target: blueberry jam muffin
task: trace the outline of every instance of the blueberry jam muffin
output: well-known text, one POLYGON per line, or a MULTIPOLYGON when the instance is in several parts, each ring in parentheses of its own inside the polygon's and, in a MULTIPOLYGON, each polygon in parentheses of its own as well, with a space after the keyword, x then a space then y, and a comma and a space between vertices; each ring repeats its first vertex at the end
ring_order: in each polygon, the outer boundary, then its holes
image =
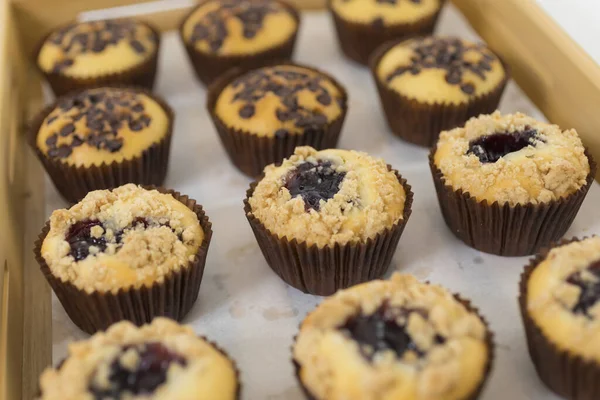
POLYGON ((426 37, 384 45, 373 59, 372 68, 389 126, 395 134, 408 141, 425 146, 434 145, 440 131, 463 125, 471 117, 493 112, 497 107, 508 78, 508 73, 500 59, 487 46, 452 37, 426 37))
POLYGON ((151 324, 138 327, 125 320, 112 326, 105 332, 97 333, 89 339, 69 344, 68 357, 56 368, 47 368, 40 377, 41 400, 123 399, 188 400, 234 400, 239 398, 239 388, 238 373, 234 362, 221 350, 204 338, 198 337, 190 327, 182 326, 166 318, 156 318, 151 324))
POLYGON ((342 51, 349 58, 362 64, 367 64, 372 53, 380 45, 391 40, 404 38, 410 36, 424 36, 432 33, 445 0, 329 0, 329 8, 332 13, 342 51))
POLYGON ((42 43, 37 54, 37 64, 42 73, 46 76, 56 95, 62 95, 73 89, 106 84, 128 84, 137 85, 151 89, 154 83, 159 45, 159 34, 150 26, 142 22, 126 19, 72 23, 49 33, 42 43))
POLYGON ((293 359, 299 381, 309 398, 321 400, 335 399, 360 400, 455 400, 476 399, 488 375, 493 359, 493 346, 490 333, 481 317, 469 304, 438 286, 418 282, 413 276, 394 274, 389 281, 377 280, 340 291, 320 304, 302 323, 293 348, 293 359))
POLYGON ((162 100, 141 90, 124 87, 105 87, 85 90, 60 98, 51 106, 42 111, 33 125, 32 137, 35 150, 61 194, 69 201, 74 202, 82 198, 88 191, 113 187, 126 183, 152 184, 161 185, 166 175, 173 120, 172 110, 162 100), (100 174, 103 179, 93 179, 100 174))
POLYGON ((291 285, 306 292, 317 294, 332 294, 335 290, 381 276, 386 270, 397 245, 400 236, 410 214, 412 195, 410 188, 397 172, 389 168, 384 161, 360 152, 334 149, 319 151, 309 147, 299 147, 292 156, 280 165, 271 165, 266 168, 262 179, 251 186, 246 202, 246 213, 264 255, 272 269, 291 285))
POLYGON ((38 257, 43 270, 66 310, 77 325, 88 331, 111 322, 106 320, 109 316, 97 309, 103 305, 97 303, 97 298, 106 298, 110 312, 123 319, 129 310, 119 310, 120 304, 110 304, 109 300, 116 298, 122 299, 127 295, 134 297, 149 291, 168 297, 160 299, 166 304, 151 304, 138 304, 139 299, 133 299, 134 308, 142 307, 133 311, 136 323, 139 313, 145 321, 154 313, 180 318, 188 311, 180 307, 190 307, 197 294, 211 231, 210 226, 200 207, 188 199, 174 192, 147 190, 132 183, 115 189, 90 192, 82 201, 68 209, 57 210, 52 213, 49 223, 42 233, 38 257), (178 298, 171 285, 181 285, 180 291, 186 292, 191 301, 178 304, 169 304, 169 296, 178 298), (78 305, 77 310, 85 311, 85 315, 75 311, 74 304, 78 305))
POLYGON ((286 3, 275 0, 206 0, 195 8, 182 22, 180 33, 198 77, 204 84, 209 84, 225 71, 233 67, 246 69, 255 68, 274 61, 285 60, 291 58, 299 25, 299 16, 296 10, 286 3))
POLYGON ((466 243, 480 250, 508 255, 524 255, 531 254, 561 237, 570 225, 590 185, 595 167, 575 130, 563 130, 557 126, 541 122, 522 114, 502 115, 496 111, 493 115, 484 115, 470 120, 464 127, 442 132, 430 159, 442 211, 449 227, 466 243), (465 211, 456 207, 464 201, 470 201, 477 204, 477 209, 470 207, 471 215, 462 215, 465 211), (499 209, 503 210, 501 215, 492 214, 499 209), (485 223, 477 218, 488 218, 485 223), (553 213, 547 212, 551 206, 553 213), (489 229, 494 226, 502 229, 489 229))
POLYGON ((598 340, 600 333, 600 237, 592 237, 581 240, 576 239, 562 244, 536 257, 525 270, 522 278, 520 304, 532 360, 542 381, 557 394, 570 399, 589 400, 600 398, 600 344, 598 340))
POLYGON ((347 97, 345 89, 333 78, 317 70, 299 65, 287 64, 265 67, 244 73, 232 74, 230 78, 223 80, 222 85, 213 87, 209 94, 208 107, 224 145, 233 163, 241 170, 251 176, 259 176, 266 165, 279 162, 293 153, 295 147, 302 145, 312 145, 318 149, 335 147, 347 109, 347 97))

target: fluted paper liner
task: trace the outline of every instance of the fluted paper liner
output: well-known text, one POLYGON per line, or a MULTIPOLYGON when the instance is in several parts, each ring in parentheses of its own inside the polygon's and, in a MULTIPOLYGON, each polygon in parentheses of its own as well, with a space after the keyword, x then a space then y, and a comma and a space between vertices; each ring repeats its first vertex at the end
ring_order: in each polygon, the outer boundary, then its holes
MULTIPOLYGON (((468 311, 476 314, 485 326, 486 332, 485 340, 488 351, 488 357, 483 377, 476 389, 467 397, 463 400, 477 400, 481 394, 487 381, 493 365, 495 357, 495 349, 494 334, 490 329, 489 324, 486 319, 482 316, 477 308, 472 304, 470 300, 464 299, 458 294, 454 294, 455 299, 465 306, 468 311)), ((294 357, 294 349, 297 339, 297 335, 294 338, 294 343, 292 346, 292 362, 294 366, 296 379, 302 390, 307 400, 327 400, 325 399, 319 399, 313 395, 310 391, 304 384, 300 377, 301 367, 294 357)), ((301 328, 301 323, 299 328, 301 328)))
MULTIPOLYGON (((50 158, 39 149, 36 142, 38 133, 45 119, 66 96, 57 99, 53 104, 44 108, 33 120, 29 128, 28 139, 29 144, 41 162, 59 192, 65 200, 72 204, 78 202, 89 192, 94 190, 111 189, 130 183, 159 186, 163 184, 167 174, 171 142, 173 132, 174 112, 165 101, 143 88, 115 85, 104 86, 105 88, 113 88, 132 89, 151 98, 159 104, 167 114, 169 122, 167 133, 162 139, 145 150, 139 156, 119 161, 114 161, 109 164, 104 163, 100 165, 80 166, 71 165, 58 158, 50 158)), ((75 95, 90 88, 73 91, 68 96, 75 95)))
POLYGON ((275 0, 280 4, 284 6, 292 15, 296 21, 296 30, 292 36, 284 42, 274 47, 258 52, 252 54, 236 55, 223 55, 198 51, 193 44, 185 40, 183 33, 183 27, 188 18, 200 7, 208 0, 202 2, 196 7, 190 11, 182 21, 179 27, 179 32, 180 38, 186 50, 195 73, 198 78, 204 85, 209 86, 220 76, 231 69, 240 69, 246 71, 270 64, 277 61, 283 61, 290 60, 293 54, 297 37, 297 33, 301 23, 299 11, 287 2, 280 0, 275 0))
POLYGON ((456 190, 446 184, 442 173, 435 164, 433 158, 436 147, 429 154, 429 162, 442 214, 447 225, 454 235, 469 246, 483 252, 503 256, 524 256, 533 254, 561 238, 570 227, 594 179, 596 164, 587 149, 585 153, 589 160, 590 170, 585 185, 569 196, 545 203, 512 206, 507 203, 501 205, 497 202, 490 204, 486 201, 478 201, 467 192, 456 190))
POLYGON ((177 192, 148 185, 147 190, 155 189, 162 193, 169 193, 177 200, 184 204, 197 215, 205 236, 203 241, 192 261, 188 265, 166 275, 162 282, 156 282, 151 286, 123 288, 116 293, 95 291, 90 293, 77 287, 68 281, 64 281, 54 275, 41 254, 41 247, 50 229, 48 220, 35 244, 34 253, 43 273, 71 320, 82 330, 90 334, 107 329, 111 324, 126 319, 137 325, 150 323, 154 317, 162 316, 181 321, 193 306, 197 298, 204 270, 206 258, 212 235, 212 226, 202 207, 194 200, 177 192))
POLYGON ((207 97, 207 108, 222 143, 232 163, 241 171, 250 177, 255 178, 261 175, 265 166, 279 162, 293 154, 296 147, 301 146, 310 146, 318 150, 333 148, 337 145, 347 110, 347 93, 343 85, 330 75, 314 68, 299 64, 288 62, 268 64, 270 65, 289 65, 304 68, 321 74, 331 81, 340 91, 343 96, 342 113, 334 120, 330 122, 322 129, 316 130, 312 129, 300 134, 290 133, 282 137, 272 136, 274 137, 259 136, 250 132, 229 127, 216 114, 215 109, 218 98, 221 93, 228 85, 247 71, 234 69, 227 72, 210 86, 207 97))
MULTIPOLYGON (((560 396, 573 400, 596 400, 600 398, 600 364, 594 360, 587 360, 566 350, 559 349, 542 331, 529 314, 527 307, 528 282, 534 270, 546 257, 552 248, 545 248, 526 266, 521 276, 520 287, 519 304, 526 335, 529 353, 538 375, 547 387, 560 396)), ((556 245, 561 246, 572 242, 581 241, 577 237, 570 240, 564 240, 556 245)))
POLYGON ((406 39, 413 36, 424 36, 432 33, 439 17, 443 4, 440 5, 440 9, 435 13, 427 17, 411 23, 398 24, 382 26, 378 26, 371 24, 358 23, 341 18, 333 9, 331 5, 331 0, 328 0, 328 8, 333 20, 341 50, 346 57, 363 65, 368 66, 370 57, 379 46, 391 40, 406 39))
POLYGON ((373 78, 376 84, 386 120, 391 131, 397 136, 411 143, 426 147, 434 147, 441 131, 453 129, 464 125, 466 121, 473 117, 494 112, 497 108, 509 78, 510 74, 507 64, 500 59, 505 71, 505 78, 494 90, 487 94, 471 97, 468 102, 458 104, 442 103, 438 102, 428 103, 404 96, 393 90, 379 79, 377 72, 379 62, 388 50, 404 40, 400 40, 387 43, 378 48, 370 59, 370 66, 373 78))
POLYGON ((364 242, 352 242, 331 246, 319 247, 315 244, 310 246, 295 239, 289 241, 287 237, 281 238, 266 228, 253 214, 248 200, 252 195, 259 181, 252 183, 244 201, 244 210, 260 248, 270 268, 286 283, 306 293, 324 296, 330 295, 341 289, 381 277, 387 270, 398 245, 399 240, 411 214, 413 195, 411 187, 399 173, 388 166, 389 170, 394 172, 405 191, 406 195, 402 219, 389 228, 364 242))
MULTIPOLYGON (((92 87, 112 85, 121 85, 136 86, 151 90, 153 89, 156 77, 161 36, 159 31, 149 23, 135 19, 136 23, 141 23, 147 26, 153 33, 156 38, 156 50, 149 58, 142 63, 123 71, 112 73, 105 73, 100 75, 87 77, 77 77, 67 76, 60 73, 50 72, 43 71, 39 66, 37 61, 39 53, 45 41, 55 30, 52 31, 39 42, 34 53, 33 62, 37 69, 46 79, 56 97, 62 96, 75 90, 83 89, 92 87)), ((72 21, 64 26, 72 24, 72 21)))

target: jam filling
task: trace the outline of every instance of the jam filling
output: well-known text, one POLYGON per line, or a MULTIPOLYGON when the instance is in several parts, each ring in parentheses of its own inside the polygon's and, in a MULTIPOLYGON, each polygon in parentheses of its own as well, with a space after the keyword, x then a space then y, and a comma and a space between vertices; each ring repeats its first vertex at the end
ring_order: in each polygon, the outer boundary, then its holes
MULTIPOLYGON (((361 351, 364 357, 371 361, 376 353, 388 350, 393 350, 400 359, 408 350, 414 352, 419 358, 424 356, 425 352, 415 343, 406 329, 406 326, 398 323, 399 319, 407 321, 411 313, 417 313, 427 320, 428 314, 426 310, 417 308, 393 307, 384 304, 371 315, 359 315, 351 318, 342 326, 339 329, 344 332, 348 333, 353 340, 362 345, 369 346, 372 350, 367 353, 361 345, 361 351)), ((442 344, 446 340, 441 336, 437 334, 433 341, 437 344, 442 344)))
POLYGON ((594 262, 587 268, 587 272, 591 273, 596 278, 595 280, 585 279, 582 272, 577 272, 570 275, 567 279, 567 283, 577 286, 581 289, 578 301, 572 309, 573 313, 586 315, 586 316, 591 318, 588 312, 600 299, 600 260, 594 262))
POLYGON ((516 152, 529 146, 536 146, 537 141, 543 141, 536 130, 526 126, 523 131, 497 133, 480 137, 471 141, 467 153, 476 155, 482 163, 493 163, 510 153, 516 152))
POLYGON ((337 172, 329 161, 318 161, 317 164, 306 162, 298 166, 286 176, 284 186, 289 190, 292 197, 301 196, 305 204, 305 210, 308 212, 311 208, 319 212, 321 200, 326 201, 332 198, 339 190, 341 184, 345 176, 345 172, 337 172))
POLYGON ((95 383, 97 379, 92 379, 89 389, 95 400, 119 399, 125 398, 124 394, 133 395, 147 395, 151 394, 161 385, 166 381, 169 367, 174 363, 183 366, 187 364, 185 358, 180 355, 173 352, 160 343, 152 342, 143 345, 131 346, 124 346, 119 356, 111 364, 108 378, 109 382, 109 388, 101 387, 95 383), (120 359, 123 354, 133 348, 138 352, 139 360, 138 364, 135 370, 131 370, 122 365, 120 359))

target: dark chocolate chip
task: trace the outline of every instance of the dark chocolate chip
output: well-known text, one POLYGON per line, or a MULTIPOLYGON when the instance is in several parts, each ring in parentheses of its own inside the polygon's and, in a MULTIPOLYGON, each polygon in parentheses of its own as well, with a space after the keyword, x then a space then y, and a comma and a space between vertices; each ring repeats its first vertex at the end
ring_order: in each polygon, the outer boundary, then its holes
POLYGON ((57 134, 55 133, 48 137, 45 142, 47 146, 52 146, 56 145, 58 138, 57 134))
POLYGON ((376 17, 372 22, 372 26, 380 29, 385 27, 384 19, 381 17, 376 17))
POLYGON ((53 116, 49 118, 48 117, 46 124, 49 125, 53 123, 58 117, 59 116, 53 116))
POLYGON ((285 129, 279 129, 275 131, 274 135, 278 138, 284 138, 288 136, 289 135, 289 131, 285 129))
POLYGON ((475 92, 475 88, 473 84, 469 83, 465 83, 460 86, 460 87, 462 91, 466 94, 470 95, 474 93, 475 92))
POLYGON ((317 101, 323 105, 327 106, 331 104, 332 100, 331 97, 328 92, 325 91, 323 92, 317 96, 317 101))
POLYGON ((245 104, 239 111, 239 115, 241 118, 248 119, 252 117, 255 113, 255 107, 251 104, 245 104))
POLYGON ((131 120, 128 125, 130 130, 135 132, 140 131, 144 128, 144 127, 140 120, 131 120))
POLYGON ((134 39, 129 42, 130 46, 133 48, 136 53, 141 54, 145 53, 146 49, 143 44, 139 41, 134 39))
POLYGON ((136 104, 132 107, 132 111, 136 112, 140 112, 144 111, 144 107, 143 104, 139 103, 137 104, 136 104))
POLYGON ((74 124, 70 123, 68 123, 62 127, 59 133, 62 136, 67 136, 69 135, 75 131, 75 127, 74 124))

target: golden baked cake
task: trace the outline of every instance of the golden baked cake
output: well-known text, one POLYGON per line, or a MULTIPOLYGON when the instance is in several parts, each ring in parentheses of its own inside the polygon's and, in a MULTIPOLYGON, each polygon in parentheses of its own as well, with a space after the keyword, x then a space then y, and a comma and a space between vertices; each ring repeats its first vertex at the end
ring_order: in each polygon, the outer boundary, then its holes
POLYGON ((145 23, 128 19, 120 19, 75 23, 69 24, 54 31, 44 40, 39 49, 37 56, 38 67, 47 77, 56 94, 61 95, 72 89, 101 84, 133 84, 151 88, 153 84, 156 67, 156 62, 159 46, 159 35, 155 30, 145 23))
POLYGON ((555 392, 563 397, 581 400, 590 400, 600 398, 600 389, 597 384, 600 374, 600 344, 598 340, 600 333, 600 237, 591 237, 581 240, 575 239, 557 246, 535 258, 525 270, 522 278, 520 304, 532 360, 542 381, 555 392))
POLYGON ((151 324, 138 327, 129 322, 120 322, 110 327, 106 332, 98 333, 88 339, 70 344, 67 357, 55 368, 47 368, 40 377, 41 400, 122 399, 183 400, 238 400, 240 387, 236 365, 225 353, 205 338, 197 336, 192 329, 165 318, 156 318, 151 324))
POLYGON ((217 77, 231 67, 244 68, 257 67, 275 60, 290 59, 299 25, 298 13, 286 3, 275 0, 208 0, 199 4, 182 22, 180 33, 199 78, 207 85, 217 77))
POLYGON ((221 87, 214 87, 209 94, 209 110, 213 116, 217 129, 232 161, 244 172, 252 176, 258 176, 266 165, 279 162, 292 154, 295 147, 302 145, 313 145, 319 148, 335 147, 347 108, 347 97, 345 89, 333 78, 317 70, 307 67, 291 64, 285 64, 260 68, 231 78, 221 87))
POLYGON ((377 277, 386 270, 400 235, 409 215, 412 198, 410 188, 397 172, 390 169, 383 160, 374 158, 362 152, 332 149, 319 151, 309 147, 298 147, 293 155, 278 165, 271 165, 265 168, 264 175, 248 193, 246 210, 251 226, 266 236, 256 235, 271 267, 293 286, 309 292, 311 283, 317 287, 331 278, 336 289, 377 277), (317 262, 300 265, 294 260, 303 259, 284 254, 291 242, 298 252, 307 251, 322 254, 324 265, 317 262), (360 248, 355 252, 356 260, 352 256, 329 263, 326 254, 339 251, 351 252, 350 248, 360 248), (267 239, 271 242, 278 242, 278 247, 267 246, 260 241, 267 239), (376 249, 377 245, 390 239, 390 247, 376 249), (369 253, 370 260, 359 259, 361 251, 369 253), (310 272, 312 268, 329 270, 316 275, 310 272), (269 253, 279 251, 283 252, 277 256, 269 253))
POLYGON ((445 0, 329 0, 328 4, 333 17, 342 51, 349 58, 362 64, 368 64, 370 56, 377 47, 391 40, 400 39, 411 36, 424 36, 432 33, 445 0))
POLYGON ((389 281, 378 280, 362 284, 339 292, 323 301, 302 323, 293 348, 293 357, 299 382, 306 392, 316 400, 344 399, 349 400, 452 400, 475 399, 487 378, 493 358, 493 348, 487 327, 476 311, 439 286, 421 283, 409 275, 394 274, 389 281))
POLYGON ((517 252, 521 255, 531 254, 542 246, 560 238, 569 227, 589 187, 594 168, 576 131, 541 122, 521 113, 505 115, 497 112, 469 120, 464 127, 442 132, 431 156, 431 165, 443 213, 450 228, 469 244, 484 251, 507 253, 517 252), (462 201, 474 201, 482 210, 478 212, 471 207, 467 209, 483 218, 486 212, 494 213, 501 207, 507 215, 488 215, 486 222, 473 220, 454 207, 462 201), (490 229, 491 224, 515 224, 499 229, 490 229), (481 232, 475 225, 487 228, 488 233, 481 232), (503 236, 491 239, 492 231, 503 236), (510 241, 519 248, 508 249, 510 241), (479 247, 475 245, 476 240, 487 241, 491 243, 480 242, 479 247), (472 232, 472 238, 467 238, 467 232, 472 232), (492 242, 501 247, 491 248, 492 242), (463 200, 451 201, 451 197, 463 200), (530 208, 526 214, 522 208, 530 208), (552 208, 554 212, 548 212, 548 207, 552 208))
POLYGON ((167 104, 155 96, 138 89, 122 87, 104 87, 84 90, 58 99, 54 105, 42 111, 34 128, 36 152, 59 190, 71 203, 79 200, 90 190, 109 188, 107 182, 117 186, 122 183, 161 184, 166 174, 172 129, 173 115, 167 104), (106 177, 95 181, 85 174, 94 167, 98 167, 106 177))
POLYGON ((481 114, 493 112, 496 108, 507 79, 507 72, 499 58, 483 44, 478 44, 452 37, 428 37, 417 39, 412 39, 388 46, 380 51, 377 61, 373 65, 373 72, 380 91, 382 102, 390 127, 394 133, 407 140, 417 144, 432 146, 441 130, 450 129, 464 124, 468 118, 481 114), (421 119, 427 115, 431 120, 421 119))

